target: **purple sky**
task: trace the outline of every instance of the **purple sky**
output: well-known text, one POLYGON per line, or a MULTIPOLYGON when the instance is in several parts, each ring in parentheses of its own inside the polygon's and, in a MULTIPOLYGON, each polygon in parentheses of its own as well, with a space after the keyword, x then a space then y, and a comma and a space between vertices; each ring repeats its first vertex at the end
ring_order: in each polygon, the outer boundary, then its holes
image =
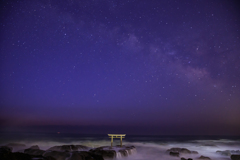
POLYGON ((14 131, 27 129, 33 131, 41 130, 82 132, 91 133, 108 133, 113 132, 130 134, 211 134, 240 135, 240 20, 240 15, 238 5, 235 1, 223 0, 183 0, 179 1, 167 0, 154 0, 150 1, 142 0, 48 0, 8 0, 1 3, 0 43, 0 85, 0 123, 1 131, 14 131))

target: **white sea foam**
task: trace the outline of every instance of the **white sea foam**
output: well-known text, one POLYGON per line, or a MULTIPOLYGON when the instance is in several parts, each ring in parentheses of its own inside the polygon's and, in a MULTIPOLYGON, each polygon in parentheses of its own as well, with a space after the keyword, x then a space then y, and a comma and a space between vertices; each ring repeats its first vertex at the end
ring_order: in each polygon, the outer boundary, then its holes
POLYGON ((117 159, 122 158, 122 156, 120 152, 116 152, 116 157, 117 159))

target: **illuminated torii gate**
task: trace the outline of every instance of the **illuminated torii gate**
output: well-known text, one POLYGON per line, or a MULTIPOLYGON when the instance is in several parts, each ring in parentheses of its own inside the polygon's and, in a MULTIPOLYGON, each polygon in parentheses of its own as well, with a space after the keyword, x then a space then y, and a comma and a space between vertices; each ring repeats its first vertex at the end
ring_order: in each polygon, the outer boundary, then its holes
POLYGON ((113 144, 113 138, 120 138, 120 145, 122 148, 122 138, 126 138, 125 137, 126 134, 108 134, 109 138, 111 138, 111 148, 113 144))

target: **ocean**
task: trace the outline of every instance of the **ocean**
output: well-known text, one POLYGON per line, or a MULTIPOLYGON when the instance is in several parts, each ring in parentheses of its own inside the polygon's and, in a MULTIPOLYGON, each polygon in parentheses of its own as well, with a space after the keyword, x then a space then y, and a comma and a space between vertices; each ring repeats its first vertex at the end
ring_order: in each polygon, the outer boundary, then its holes
MULTIPOLYGON (((207 157, 211 158, 213 160, 230 160, 230 156, 217 153, 215 151, 221 151, 230 150, 239 152, 240 148, 240 136, 165 136, 131 135, 127 135, 123 140, 123 145, 132 145, 136 147, 136 152, 132 154, 127 157, 117 157, 117 159, 128 160, 180 160, 181 157, 187 158, 198 159, 201 155, 207 157), (167 150, 171 148, 186 148, 191 151, 197 151, 199 154, 181 154, 180 157, 176 157, 170 156, 167 150)), ((102 135, 94 134, 88 134, 50 133, 0 133, 0 147, 9 143, 19 143, 27 145, 24 148, 30 147, 34 145, 38 145, 42 150, 46 150, 52 146, 65 145, 84 145, 89 147, 94 148, 102 146, 111 146, 111 141, 107 134, 102 135)), ((120 140, 115 138, 113 145, 120 145, 120 140)), ((24 147, 15 147, 13 152, 21 151, 24 147)))

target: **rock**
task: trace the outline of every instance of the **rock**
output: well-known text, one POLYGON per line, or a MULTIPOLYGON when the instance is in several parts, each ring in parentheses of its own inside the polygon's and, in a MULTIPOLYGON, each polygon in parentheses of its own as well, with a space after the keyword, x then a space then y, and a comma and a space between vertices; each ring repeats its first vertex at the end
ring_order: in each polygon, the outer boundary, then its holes
POLYGON ((136 152, 136 148, 133 146, 116 146, 112 147, 106 146, 102 146, 104 147, 100 147, 92 149, 89 151, 91 152, 98 155, 102 155, 105 160, 107 158, 110 159, 124 157, 125 157, 132 154, 136 152))
POLYGON ((240 155, 234 155, 236 154, 232 155, 231 156, 231 160, 240 160, 240 155))
POLYGON ((116 151, 114 150, 110 147, 97 147, 99 148, 91 149, 90 152, 95 154, 100 155, 105 159, 111 158, 110 159, 116 158, 116 151))
POLYGON ((205 144, 201 144, 201 146, 207 146, 212 147, 216 147, 216 145, 215 144, 207 143, 205 144))
POLYGON ((0 155, 0 159, 3 160, 32 160, 32 156, 31 156, 27 154, 17 152, 15 153, 9 152, 11 153, 1 153, 0 155))
POLYGON ((182 157, 181 160, 192 160, 192 158, 188 158, 188 159, 182 157))
POLYGON ((30 148, 24 150, 23 152, 30 155, 38 156, 42 156, 45 152, 44 150, 40 150, 38 146, 36 144, 35 146, 31 146, 30 148))
MULTIPOLYGON (((69 160, 85 160, 85 155, 83 155, 77 152, 73 152, 71 156, 69 156, 71 157, 67 159, 69 160)), ((91 156, 89 160, 93 160, 91 158, 91 156)))
POLYGON ((209 157, 206 157, 201 155, 198 159, 211 160, 209 157))
POLYGON ((36 146, 32 146, 28 149, 40 149, 38 145, 34 145, 36 146))
POLYGON ((8 152, 9 153, 5 152, 6 153, 0 153, 0 159, 3 160, 31 160, 35 159, 40 160, 57 160, 52 157, 48 157, 36 156, 32 156, 24 153, 14 152, 16 153, 8 152))
POLYGON ((170 152, 169 154, 172 156, 179 157, 179 152, 170 152))
POLYGON ((25 148, 24 153, 31 155, 39 156, 43 155, 46 151, 38 149, 32 149, 28 148, 30 149, 26 149, 25 148))
POLYGON ((48 151, 66 151, 70 152, 73 151, 77 151, 88 150, 89 148, 85 146, 81 145, 65 145, 61 146, 55 146, 48 149, 48 151))
POLYGON ((177 152, 185 154, 198 154, 198 152, 196 151, 191 151, 185 148, 170 148, 172 149, 168 149, 167 152, 177 152))
POLYGON ((227 156, 231 156, 233 154, 240 154, 240 151, 238 150, 234 151, 236 150, 231 150, 219 151, 220 150, 216 151, 216 153, 227 156))
POLYGON ((87 151, 75 151, 73 152, 72 153, 72 154, 70 158, 67 159, 69 160, 104 160, 102 156, 101 155, 97 155, 87 151))
POLYGON ((196 151, 191 151, 191 154, 198 154, 198 152, 196 151))
POLYGON ((57 160, 64 160, 69 157, 70 157, 71 154, 69 152, 65 152, 53 151, 48 151, 50 152, 45 152, 43 155, 43 157, 52 157, 56 159, 57 160))
POLYGON ((12 152, 13 148, 11 147, 5 146, 1 146, 0 149, 0 153, 8 153, 12 152))
MULTIPOLYGON (((123 149, 120 148, 118 151, 121 155, 121 156, 126 157, 129 155, 130 155, 136 152, 136 148, 133 146, 126 146, 125 148, 125 145, 123 149)), ((119 147, 121 146, 116 146, 119 147)))

